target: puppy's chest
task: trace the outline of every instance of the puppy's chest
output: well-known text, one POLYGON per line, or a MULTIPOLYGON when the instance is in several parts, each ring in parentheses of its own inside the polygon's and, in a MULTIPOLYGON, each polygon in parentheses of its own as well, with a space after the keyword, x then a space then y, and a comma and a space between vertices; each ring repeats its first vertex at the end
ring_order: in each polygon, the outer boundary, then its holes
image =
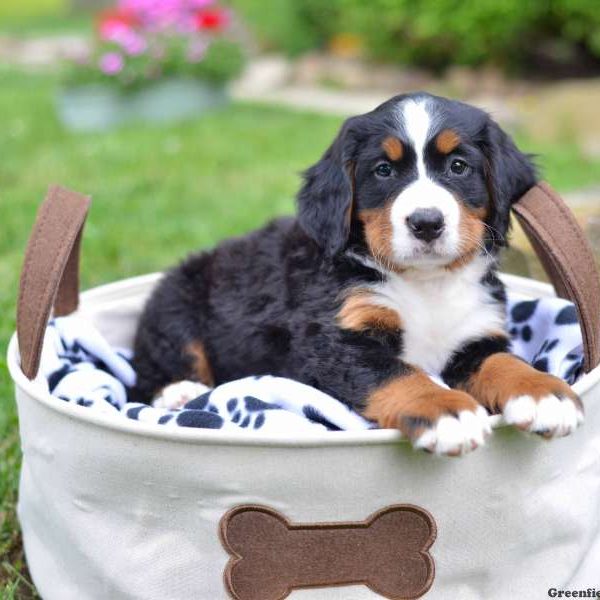
POLYGON ((374 289, 376 302, 397 312, 403 331, 403 348, 400 358, 431 373, 441 373, 453 353, 470 341, 500 331, 504 330, 504 312, 502 306, 493 300, 478 278, 470 277, 468 273, 457 276, 451 273, 432 280, 407 280, 399 276, 393 276, 374 289))

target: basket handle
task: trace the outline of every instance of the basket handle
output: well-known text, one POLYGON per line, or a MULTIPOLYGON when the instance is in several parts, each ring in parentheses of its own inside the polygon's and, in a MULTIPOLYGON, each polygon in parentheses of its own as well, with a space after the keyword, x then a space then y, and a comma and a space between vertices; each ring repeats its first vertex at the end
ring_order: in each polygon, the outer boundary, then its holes
POLYGON ((78 193, 56 186, 51 186, 44 201, 38 211, 36 221, 27 246, 21 275, 17 311, 17 333, 22 371, 30 379, 35 378, 38 373, 44 335, 52 307, 56 316, 68 315, 77 309, 79 293, 79 260, 81 236, 91 199, 78 193))
POLYGON ((582 331, 586 373, 600 364, 600 280, 593 252, 582 230, 571 211, 557 193, 546 182, 541 182, 529 190, 518 202, 513 205, 513 209, 554 287, 558 296, 570 300, 576 306, 582 331))

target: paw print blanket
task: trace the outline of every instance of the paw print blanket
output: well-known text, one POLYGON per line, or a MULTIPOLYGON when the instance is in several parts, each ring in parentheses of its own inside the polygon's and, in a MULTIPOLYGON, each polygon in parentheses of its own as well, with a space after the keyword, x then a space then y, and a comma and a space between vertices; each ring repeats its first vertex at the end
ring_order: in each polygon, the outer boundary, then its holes
MULTIPOLYGON (((93 324, 77 316, 55 318, 47 328, 41 364, 41 369, 51 394, 61 401, 74 403, 119 419, 131 419, 168 428, 179 427, 211 428, 232 431, 256 430, 279 434, 326 430, 362 430, 375 426, 340 402, 314 388, 289 379, 271 376, 250 377, 226 383, 212 389, 197 383, 187 382, 169 388, 150 406, 128 401, 128 390, 134 385, 136 376, 131 364, 131 350, 110 346, 93 324), (190 399, 181 408, 169 408, 182 398, 190 399)), ((559 376, 572 385, 583 372, 582 338, 575 307, 567 301, 555 298, 533 300, 512 294, 507 305, 507 327, 512 339, 512 351, 538 369, 559 376)))

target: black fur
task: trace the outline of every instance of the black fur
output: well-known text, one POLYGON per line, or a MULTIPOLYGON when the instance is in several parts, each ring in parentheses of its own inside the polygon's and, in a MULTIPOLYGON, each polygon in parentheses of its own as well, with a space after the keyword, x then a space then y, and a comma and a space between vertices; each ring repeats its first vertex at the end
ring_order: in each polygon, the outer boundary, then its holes
POLYGON ((212 252, 193 256, 167 275, 158 287, 145 308, 136 337, 134 365, 138 374, 136 400, 148 401, 153 393, 169 383, 193 377, 192 363, 183 351, 190 342, 201 340, 206 350, 215 379, 219 383, 251 375, 270 374, 291 377, 335 396, 348 404, 355 405, 366 396, 369 390, 402 371, 397 359, 400 350, 401 333, 371 332, 367 335, 341 330, 336 323, 335 316, 339 306, 339 291, 349 286, 378 278, 378 273, 342 256, 330 259, 307 236, 295 220, 281 219, 245 237, 227 241, 212 252))
POLYGON ((491 200, 491 213, 488 222, 491 228, 492 239, 494 246, 506 246, 510 220, 510 207, 529 189, 536 178, 536 174, 531 155, 524 155, 518 150, 510 137, 492 120, 488 120, 485 130, 485 136, 481 143, 481 147, 485 156, 485 172, 491 200))
POLYGON ((477 372, 485 360, 494 354, 509 352, 510 347, 510 343, 507 337, 503 336, 495 336, 478 340, 470 343, 457 351, 448 363, 442 373, 442 377, 446 384, 452 388, 456 388, 461 386, 467 382, 471 376, 477 372))
POLYGON ((352 166, 358 142, 354 134, 354 127, 360 118, 347 120, 336 139, 318 163, 309 168, 304 174, 304 183, 298 195, 298 220, 303 229, 323 248, 328 255, 333 256, 342 250, 346 244, 349 235, 352 207, 352 166))
MULTIPOLYGON (((402 124, 396 116, 396 107, 406 96, 397 96, 366 115, 349 119, 321 160, 307 171, 298 198, 298 219, 280 219, 244 237, 228 240, 212 251, 193 255, 165 276, 145 307, 136 336, 134 365, 139 376, 134 398, 146 402, 166 384, 194 377, 192 361, 185 348, 193 341, 204 345, 216 384, 250 375, 270 374, 289 377, 313 386, 360 410, 370 392, 391 378, 414 370, 399 360, 403 342, 402 330, 357 332, 340 329, 336 320, 344 290, 386 278, 385 271, 364 265, 356 256, 370 256, 359 218, 360 211, 380 207, 416 178, 416 155, 408 145, 400 162, 393 165, 394 176, 381 181, 373 173, 374 166, 382 157, 381 142, 388 135, 402 136, 402 124)), ((507 235, 510 204, 536 181, 532 164, 484 112, 461 103, 427 96, 436 113, 434 123, 438 131, 450 126, 459 132, 462 142, 456 153, 470 163, 468 176, 454 177, 448 172, 449 157, 437 156, 433 147, 427 147, 429 175, 471 207, 488 209, 488 224, 496 234, 488 239, 488 250, 495 253, 507 235)), ((490 302, 504 302, 503 287, 492 271, 481 284, 489 289, 490 302)), ((450 382, 469 370, 469 348, 455 358, 456 376, 451 365, 445 375, 450 382)))

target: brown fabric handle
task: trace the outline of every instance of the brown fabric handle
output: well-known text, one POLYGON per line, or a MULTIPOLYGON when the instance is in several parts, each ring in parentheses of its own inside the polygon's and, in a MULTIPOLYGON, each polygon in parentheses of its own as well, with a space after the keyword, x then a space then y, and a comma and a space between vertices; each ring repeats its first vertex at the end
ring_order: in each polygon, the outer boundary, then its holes
POLYGON ((582 332, 585 357, 585 369, 587 373, 600 363, 600 279, 593 252, 582 230, 571 211, 557 193, 546 182, 542 182, 532 188, 513 206, 513 210, 537 254, 559 297, 567 299, 574 303, 577 309, 582 332))
POLYGON ((22 371, 30 379, 34 379, 38 372, 44 336, 52 307, 56 316, 68 315, 77 309, 79 292, 79 258, 81 235, 91 200, 90 198, 57 186, 52 186, 38 212, 35 224, 27 246, 21 277, 17 310, 17 331, 22 371))

